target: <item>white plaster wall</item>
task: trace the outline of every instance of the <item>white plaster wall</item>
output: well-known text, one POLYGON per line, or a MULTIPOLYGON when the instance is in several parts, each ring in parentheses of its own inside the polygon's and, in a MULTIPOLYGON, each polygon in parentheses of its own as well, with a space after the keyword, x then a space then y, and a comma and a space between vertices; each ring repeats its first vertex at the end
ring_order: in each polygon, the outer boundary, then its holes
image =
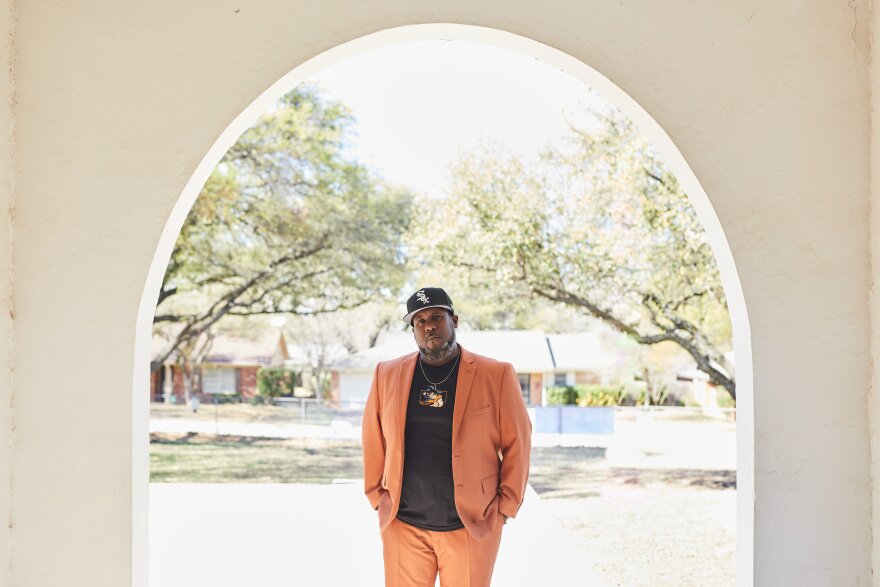
POLYGON ((871 326, 871 390, 869 403, 871 448, 872 511, 872 567, 874 571, 873 582, 874 587, 880 586, 880 538, 880 493, 876 486, 876 481, 880 476, 880 290, 877 277, 880 273, 880 118, 880 54, 880 11, 872 7, 871 20, 870 99, 871 120, 870 183, 870 238, 871 296, 870 300, 871 326))
POLYGON ((0 55, 0 125, 0 301, 0 374, 0 514, 2 521, 0 528, 0 586, 6 585, 9 579, 9 554, 12 519, 9 496, 12 450, 12 346, 13 342, 12 313, 12 228, 11 209, 14 184, 12 154, 13 133, 11 112, 13 105, 13 90, 14 84, 12 69, 14 43, 12 22, 13 12, 11 4, 4 4, 0 9, 0 41, 4 49, 0 55))
POLYGON ((132 462, 145 457, 145 405, 131 405, 135 322, 146 275, 168 215, 189 177, 222 130, 264 89, 306 59, 347 40, 387 27, 424 22, 459 22, 505 29, 559 48, 593 66, 632 95, 671 134, 709 195, 730 241, 750 313, 755 379, 755 583, 761 585, 862 585, 870 583, 871 501, 866 400, 869 381, 868 331, 868 13, 861 3, 833 2, 586 2, 563 0, 550 4, 519 0, 412 2, 406 0, 209 2, 156 0, 135 2, 22 2, 17 6, 16 233, 15 430, 12 502, 14 516, 11 585, 120 586, 140 577, 144 560, 132 554, 132 534, 145 520, 130 504, 143 496, 143 474, 132 483, 132 462))

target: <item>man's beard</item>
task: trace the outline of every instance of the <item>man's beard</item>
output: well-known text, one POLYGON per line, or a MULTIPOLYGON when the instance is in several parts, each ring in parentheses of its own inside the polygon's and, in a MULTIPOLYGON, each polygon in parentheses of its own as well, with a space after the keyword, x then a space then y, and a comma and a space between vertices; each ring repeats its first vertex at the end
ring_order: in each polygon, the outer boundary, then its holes
POLYGON ((419 346, 421 356, 428 361, 441 364, 454 357, 457 349, 455 331, 453 330, 451 334, 451 338, 445 343, 434 350, 419 346))

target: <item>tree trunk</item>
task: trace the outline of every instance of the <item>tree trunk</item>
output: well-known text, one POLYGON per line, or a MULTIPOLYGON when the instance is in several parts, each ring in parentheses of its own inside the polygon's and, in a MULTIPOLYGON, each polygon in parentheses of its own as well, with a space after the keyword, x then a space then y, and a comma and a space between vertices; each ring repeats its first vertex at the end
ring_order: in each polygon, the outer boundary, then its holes
POLYGON ((184 394, 184 404, 189 405, 191 400, 193 387, 193 375, 191 363, 188 358, 182 357, 180 364, 182 373, 184 394))

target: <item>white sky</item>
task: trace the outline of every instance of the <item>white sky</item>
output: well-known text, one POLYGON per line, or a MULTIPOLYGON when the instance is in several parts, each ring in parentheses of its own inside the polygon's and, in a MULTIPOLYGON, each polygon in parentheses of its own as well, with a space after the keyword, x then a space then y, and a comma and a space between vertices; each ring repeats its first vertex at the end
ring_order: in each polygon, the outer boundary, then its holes
POLYGON ((580 80, 533 58, 508 50, 480 44, 455 41, 424 41, 395 45, 359 55, 323 70, 311 80, 324 89, 326 97, 343 102, 353 111, 358 135, 351 155, 373 168, 388 180, 428 194, 441 194, 448 183, 448 166, 457 159, 458 153, 471 151, 486 143, 499 143, 515 154, 528 156, 538 153, 543 146, 559 139, 568 126, 568 121, 589 121, 586 106, 599 100, 580 80))

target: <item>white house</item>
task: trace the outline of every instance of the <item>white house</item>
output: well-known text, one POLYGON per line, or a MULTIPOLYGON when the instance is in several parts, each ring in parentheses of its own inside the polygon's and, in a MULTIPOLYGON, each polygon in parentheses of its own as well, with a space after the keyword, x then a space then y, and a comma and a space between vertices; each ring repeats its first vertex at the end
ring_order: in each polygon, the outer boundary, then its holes
POLYGON ((597 328, 588 332, 560 334, 548 334, 547 338, 554 360, 554 372, 552 381, 548 382, 547 387, 573 385, 596 384, 606 382, 622 369, 626 361, 624 353, 609 350, 602 340, 604 330, 597 328))
MULTIPOLYGON (((529 406, 546 404, 546 389, 558 385, 569 385, 600 382, 622 361, 620 356, 603 348, 599 332, 571 334, 547 334, 540 330, 482 331, 458 330, 456 334, 459 342, 470 351, 511 363, 516 370, 524 399, 529 406)), ((331 367, 331 391, 341 402, 365 402, 376 363, 413 352, 417 349, 410 332, 387 334, 377 346, 351 355, 333 363, 331 367)))

